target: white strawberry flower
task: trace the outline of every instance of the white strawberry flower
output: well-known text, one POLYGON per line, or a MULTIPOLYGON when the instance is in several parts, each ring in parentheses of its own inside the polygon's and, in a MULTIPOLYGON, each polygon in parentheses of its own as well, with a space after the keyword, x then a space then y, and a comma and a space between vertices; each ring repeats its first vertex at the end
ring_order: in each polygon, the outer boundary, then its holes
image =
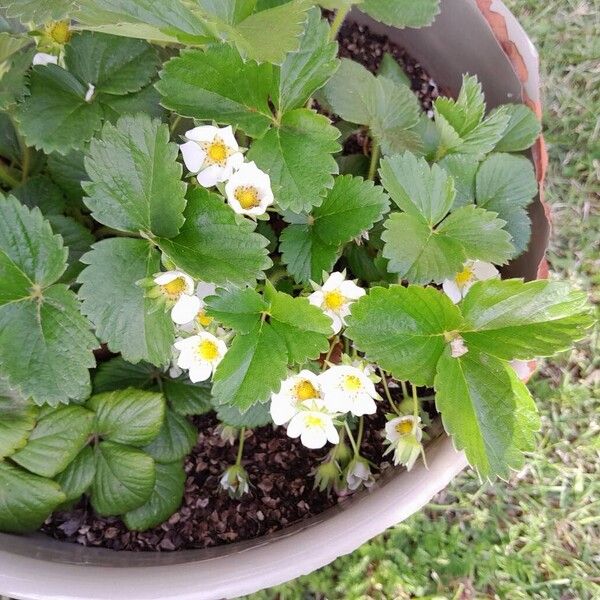
POLYGON ((308 297, 310 303, 322 309, 324 313, 332 319, 332 329, 334 334, 339 333, 346 324, 345 317, 351 314, 350 307, 353 302, 366 294, 365 290, 356 285, 353 281, 346 280, 345 272, 334 272, 330 274, 325 282, 322 286, 315 286, 317 290, 308 297))
POLYGON ((376 406, 375 399, 379 399, 379 395, 376 391, 375 386, 367 371, 350 365, 337 365, 330 368, 321 374, 320 379, 323 389, 325 406, 332 412, 346 413, 350 412, 356 416, 376 413, 376 406))
POLYGON ((442 286, 443 290, 446 294, 455 304, 461 301, 475 282, 500 277, 499 272, 493 264, 477 260, 470 260, 465 263, 462 270, 451 279, 444 280, 442 286))
POLYGON ((270 409, 270 413, 273 420, 276 425, 282 425, 289 422, 297 413, 304 409, 312 407, 316 401, 322 400, 322 395, 321 384, 318 376, 310 371, 306 370, 302 370, 296 375, 289 377, 281 383, 281 387, 278 393, 272 394, 270 409))
POLYGON ((42 52, 38 52, 33 56, 32 63, 33 66, 46 66, 50 64, 58 64, 58 57, 54 55, 42 52))
POLYGON ((389 446, 384 455, 394 451, 394 465, 402 464, 406 466, 407 470, 411 470, 419 455, 423 453, 421 419, 411 415, 407 415, 394 418, 388 421, 385 426, 386 442, 389 446))
POLYGON ((362 484, 369 489, 375 482, 369 463, 363 456, 356 456, 348 466, 346 474, 346 480, 349 490, 356 491, 362 484))
POLYGON ((200 333, 178 341, 174 345, 176 350, 180 352, 177 362, 177 366, 188 371, 188 376, 193 383, 208 380, 212 375, 219 364, 227 352, 227 347, 224 342, 208 332, 200 332, 200 333))
MULTIPOLYGON (((216 288, 214 284, 199 282, 196 289, 195 296, 198 300, 196 303, 195 299, 193 305, 196 310, 189 320, 184 323, 180 324, 180 330, 191 333, 195 331, 200 331, 210 326, 214 319, 206 314, 206 305, 205 301, 206 297, 216 294, 216 288)), ((190 317, 190 312, 186 316, 190 317)))
POLYGON ((228 203, 236 213, 253 217, 264 214, 269 206, 273 204, 274 198, 269 175, 258 168, 253 161, 242 165, 229 179, 225 187, 225 191, 228 203))
POLYGON ((246 470, 240 465, 235 465, 228 467, 222 475, 219 482, 222 489, 228 493, 231 498, 238 499, 240 498, 249 491, 249 476, 246 470))
POLYGON ((196 175, 198 183, 205 188, 213 187, 218 183, 226 182, 242 164, 244 160, 231 126, 220 128, 213 126, 199 126, 187 131, 184 136, 187 141, 179 147, 185 164, 188 170, 196 175))
POLYGON ((158 285, 163 295, 173 306, 171 312, 171 317, 175 324, 181 325, 188 323, 194 319, 198 312, 200 307, 200 299, 194 294, 195 288, 194 282, 192 278, 184 272, 177 270, 172 270, 161 273, 154 277, 154 283, 158 285))
POLYGON ((339 435, 333 421, 333 417, 326 409, 322 402, 316 401, 311 409, 302 410, 294 415, 290 421, 287 430, 287 436, 294 438, 300 437, 301 443, 306 447, 312 449, 322 448, 328 442, 336 445, 339 441, 339 435))

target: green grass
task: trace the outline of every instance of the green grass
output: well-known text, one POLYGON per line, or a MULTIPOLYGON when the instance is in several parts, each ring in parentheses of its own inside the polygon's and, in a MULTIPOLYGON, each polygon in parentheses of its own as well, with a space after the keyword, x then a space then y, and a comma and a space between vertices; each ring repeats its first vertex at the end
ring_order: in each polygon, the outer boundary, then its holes
MULTIPOLYGON (((462 474, 422 512, 327 567, 288 584, 253 596, 252 600, 351 599, 539 599, 582 600, 600 598, 600 503, 599 450, 600 369, 597 335, 571 352, 543 364, 531 385, 544 419, 537 451, 529 456, 528 465, 508 482, 482 486, 470 471, 462 474)), ((546 196, 554 211, 554 233, 549 255, 554 277, 567 279, 586 290, 597 304, 600 300, 600 204, 599 199, 600 137, 600 30, 599 25, 600 3, 596 0, 505 0, 534 40, 541 54, 545 109, 544 113, 545 133, 551 160, 546 196)))

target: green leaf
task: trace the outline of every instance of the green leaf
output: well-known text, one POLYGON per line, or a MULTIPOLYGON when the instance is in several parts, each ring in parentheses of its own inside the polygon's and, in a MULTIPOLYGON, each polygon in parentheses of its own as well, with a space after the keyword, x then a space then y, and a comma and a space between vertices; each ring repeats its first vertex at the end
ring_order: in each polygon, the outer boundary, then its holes
POLYGON ((216 294, 205 299, 207 314, 213 317, 226 327, 234 329, 238 333, 249 333, 259 321, 262 313, 269 311, 269 305, 255 289, 248 288, 232 289, 221 289, 216 294))
POLYGON ((168 61, 160 75, 161 80, 155 85, 163 97, 162 105, 184 116, 237 126, 253 137, 263 136, 274 121, 269 105, 269 94, 273 84, 273 67, 269 64, 258 64, 252 61, 245 62, 236 50, 226 45, 213 45, 205 50, 184 50, 180 56, 168 61))
POLYGON ((47 167, 48 173, 53 182, 58 185, 66 197, 71 201, 75 203, 79 202, 83 195, 83 189, 80 182, 87 180, 87 174, 84 167, 84 155, 78 152, 70 152, 69 154, 63 155, 56 153, 51 154, 47 159, 47 167))
POLYGON ((247 156, 249 160, 255 161, 258 167, 269 173, 277 202, 280 208, 298 213, 322 202, 322 197, 334 182, 333 174, 338 173, 338 166, 332 155, 342 149, 338 142, 339 132, 327 118, 307 109, 301 108, 284 113, 279 127, 272 127, 265 136, 253 143, 247 156))
POLYGON ((230 25, 234 25, 247 17, 254 12, 256 5, 256 0, 198 0, 198 3, 203 12, 208 16, 216 17, 230 25))
POLYGON ((310 11, 304 33, 301 39, 299 49, 287 55, 280 69, 279 96, 278 105, 283 113, 304 106, 313 93, 322 87, 338 68, 339 62, 337 58, 337 44, 329 39, 330 29, 326 21, 321 18, 320 11, 315 7, 310 11))
POLYGON ((164 397, 160 393, 138 390, 129 387, 129 389, 107 392, 93 396, 88 402, 87 406, 96 413, 94 431, 104 439, 110 441, 137 447, 145 446, 153 441, 158 434, 163 424, 165 416, 165 404, 164 397))
POLYGON ((246 60, 251 59, 262 62, 281 64, 288 52, 292 52, 298 48, 306 19, 306 13, 312 4, 307 0, 291 0, 282 5, 266 9, 253 14, 237 24, 230 32, 230 38, 235 44, 239 52, 246 60), (265 32, 269 32, 268 41, 265 37, 265 32))
POLYGON ((533 449, 535 438, 534 433, 540 428, 540 421, 532 398, 524 383, 521 382, 508 364, 489 355, 471 350, 459 358, 453 358, 447 348, 440 358, 434 384, 436 392, 436 406, 441 413, 445 429, 452 436, 457 449, 465 451, 468 460, 483 479, 491 479, 496 476, 507 478, 511 469, 518 469, 523 463, 522 451, 533 449))
POLYGON ((2 4, 6 7, 6 16, 13 18, 18 18, 22 23, 30 22, 37 25, 60 20, 74 10, 75 0, 8 0, 2 4))
POLYGON ((531 224, 526 209, 538 192, 538 186, 533 167, 530 161, 524 157, 492 153, 481 164, 476 177, 476 197, 478 206, 496 212, 500 218, 506 221, 505 229, 512 235, 517 254, 521 254, 527 247, 531 232, 531 224))
POLYGON ((65 470, 56 476, 55 480, 60 486, 66 496, 66 502, 71 502, 76 500, 92 486, 95 473, 95 468, 94 451, 90 446, 86 446, 81 451, 65 470))
POLYGON ((5 395, 3 390, 0 396, 0 459, 10 455, 24 446, 27 442, 29 436, 35 425, 38 411, 36 407, 30 402, 8 394, 5 395))
POLYGON ((148 84, 158 69, 158 56, 153 47, 145 41, 122 38, 101 33, 83 32, 75 35, 65 49, 65 64, 69 72, 76 76, 81 82, 94 84, 97 92, 120 95, 137 91, 148 84))
POLYGON ((128 529, 136 531, 143 531, 157 526, 168 519, 178 509, 181 504, 184 492, 186 476, 183 468, 180 462, 174 462, 169 464, 157 464, 154 488, 150 497, 146 503, 139 507, 126 513, 123 518, 128 529))
POLYGON ((68 465, 77 455, 87 442, 92 431, 93 413, 79 406, 64 406, 56 409, 43 416, 31 433, 25 447, 11 456, 12 460, 29 471, 41 476, 52 478, 65 469, 68 465))
POLYGON ((509 114, 510 120, 500 140, 497 144, 494 150, 497 152, 516 152, 525 150, 532 146, 541 132, 541 123, 533 111, 527 106, 520 104, 511 104, 505 106, 504 110, 509 114))
POLYGON ((376 20, 397 28, 402 28, 406 27, 417 28, 423 27, 431 24, 436 16, 440 11, 440 0, 419 0, 416 2, 413 0, 395 0, 393 3, 388 0, 363 0, 360 6, 360 10, 366 13, 376 20))
POLYGON ((170 240, 162 238, 157 240, 160 248, 177 266, 193 277, 218 285, 235 284, 239 285, 254 284, 255 280, 263 277, 263 271, 272 266, 267 251, 268 239, 254 232, 255 224, 249 220, 235 214, 218 195, 209 192, 203 188, 196 188, 188 193, 188 203, 184 214, 185 223, 178 236, 170 240))
POLYGON ((99 94, 98 101, 102 104, 105 114, 105 118, 114 124, 118 121, 119 117, 126 115, 135 115, 138 113, 144 113, 153 118, 162 119, 164 115, 164 110, 160 105, 161 96, 153 85, 151 84, 136 92, 120 96, 108 94, 99 94))
POLYGON ((405 212, 413 216, 423 217, 429 225, 435 225, 447 214, 453 204, 455 196, 454 181, 445 171, 435 164, 430 167, 425 159, 419 159, 409 152, 402 154, 384 158, 381 163, 380 174, 382 183, 394 202, 405 212))
POLYGON ((178 153, 177 145, 169 141, 169 126, 142 114, 120 117, 115 127, 110 123, 105 123, 100 139, 93 140, 85 160, 85 167, 91 181, 82 184, 88 197, 84 200, 97 221, 121 231, 137 233, 141 231, 164 237, 173 237, 179 232, 184 220, 182 214, 185 207, 185 184, 181 181, 182 167, 176 160, 178 153))
POLYGON ((68 260, 68 267, 60 280, 64 282, 69 282, 74 280, 84 267, 80 261, 81 257, 88 251, 96 239, 89 230, 73 218, 60 215, 52 214, 47 217, 51 225, 53 231, 61 236, 69 251, 68 260))
POLYGON ((17 121, 28 145, 42 150, 46 153, 56 152, 64 154, 73 149, 81 149, 100 127, 102 119, 102 106, 93 99, 87 103, 85 96, 88 88, 69 72, 55 65, 50 64, 46 66, 34 66, 30 76, 29 94, 17 108, 15 114, 17 121))
POLYGON ((283 263, 287 265, 287 269, 297 282, 302 282, 306 283, 312 280, 318 283, 322 281, 322 271, 330 272, 338 258, 340 248, 336 245, 329 245, 324 243, 314 233, 314 229, 309 225, 292 224, 286 227, 280 236, 280 248, 283 263))
POLYGON ((0 110, 5 111, 13 106, 17 102, 21 101, 25 93, 26 75, 30 68, 35 51, 34 49, 27 49, 16 54, 11 57, 9 64, 5 67, 0 68, 0 110))
POLYGON ((93 390, 95 394, 132 387, 132 388, 143 389, 152 385, 161 372, 152 365, 145 363, 141 363, 133 364, 123 359, 121 355, 99 364, 93 379, 93 390))
POLYGON ((567 283, 539 280, 526 283, 517 279, 505 280, 488 280, 476 283, 471 289, 461 304, 465 322, 464 338, 468 346, 502 359, 530 359, 537 356, 548 356, 570 348, 574 342, 583 338, 594 322, 587 304, 585 293, 573 291, 567 283))
POLYGON ((148 445, 143 449, 158 463, 169 463, 180 460, 190 453, 196 442, 198 433, 196 429, 186 417, 182 416, 171 410, 166 410, 163 424, 156 438, 148 445))
POLYGON ((506 111, 498 109, 469 133, 462 138, 462 142, 458 149, 459 153, 469 154, 473 154, 480 157, 492 151, 501 138, 508 124, 510 118, 506 111))
POLYGON ((155 481, 155 462, 149 455, 142 451, 132 447, 108 441, 104 441, 97 445, 94 450, 96 468, 91 490, 91 504, 95 511, 102 516, 119 515, 139 507, 149 500, 153 492, 155 481))
POLYGON ((274 390, 278 388, 287 371, 287 350, 286 343, 269 324, 259 322, 249 334, 237 334, 227 353, 217 368, 213 380, 213 395, 217 404, 230 404, 235 406, 243 413, 258 402, 266 402, 274 390))
POLYGON ((437 164, 446 171, 452 178, 454 182, 456 194, 454 202, 452 206, 453 210, 475 202, 475 178, 480 162, 474 157, 469 155, 449 154, 437 164))
POLYGON ((378 71, 378 76, 384 77, 398 84, 402 84, 411 87, 411 80, 391 53, 386 52, 383 56, 378 71))
POLYGON ((23 533, 36 530, 57 506, 65 500, 65 496, 58 485, 54 481, 28 473, 5 462, 0 462, 0 531, 11 533, 23 533))
POLYGON ((32 209, 37 206, 45 216, 52 215, 60 215, 66 210, 67 204, 62 192, 60 188, 47 177, 43 175, 36 175, 27 179, 25 183, 11 190, 12 195, 18 199, 22 204, 32 209))
POLYGON ((170 380, 163 380, 163 391, 172 409, 181 416, 196 415, 201 415, 211 410, 211 386, 206 382, 195 384, 186 381, 170 380))
POLYGON ((386 289, 377 287, 371 289, 370 293, 353 304, 346 334, 365 355, 367 359, 376 363, 399 380, 408 380, 416 385, 432 386, 436 365, 447 344, 443 334, 461 328, 462 320, 459 310, 444 293, 433 288, 392 286, 386 289))
POLYGON ((82 262, 88 265, 79 276, 78 281, 81 285, 79 295, 82 301, 82 311, 92 322, 100 339, 108 344, 112 351, 121 352, 125 360, 135 363, 144 360, 158 366, 167 364, 171 358, 175 332, 170 315, 162 306, 157 306, 158 300, 147 297, 145 288, 135 284, 141 280, 150 277, 160 271, 160 255, 145 239, 111 238, 96 243, 91 251, 82 257, 82 262))
POLYGON ((243 427, 254 428, 264 426, 272 422, 270 414, 270 407, 268 403, 257 403, 244 412, 241 412, 237 407, 229 405, 218 405, 214 408, 217 410, 217 417, 220 422, 233 427, 243 427))

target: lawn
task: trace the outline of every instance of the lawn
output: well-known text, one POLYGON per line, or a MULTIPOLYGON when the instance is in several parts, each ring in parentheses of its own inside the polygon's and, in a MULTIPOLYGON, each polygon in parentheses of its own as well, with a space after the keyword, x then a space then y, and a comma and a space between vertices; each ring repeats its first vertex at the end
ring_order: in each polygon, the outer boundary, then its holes
MULTIPOLYGON (((473 472, 464 473, 423 511, 357 550, 315 573, 278 588, 251 596, 252 600, 273 599, 458 599, 600 599, 600 520, 599 433, 600 367, 597 331, 590 340, 569 353, 542 364, 531 386, 543 414, 543 428, 539 436, 538 450, 529 457, 528 465, 508 481, 482 486, 473 472)), ((587 291, 597 304, 600 299, 600 205, 599 196, 600 144, 600 2, 596 0, 505 0, 534 40, 541 55, 545 105, 544 124, 551 159, 547 195, 554 212, 555 226, 549 256, 553 277, 568 279, 587 291)))

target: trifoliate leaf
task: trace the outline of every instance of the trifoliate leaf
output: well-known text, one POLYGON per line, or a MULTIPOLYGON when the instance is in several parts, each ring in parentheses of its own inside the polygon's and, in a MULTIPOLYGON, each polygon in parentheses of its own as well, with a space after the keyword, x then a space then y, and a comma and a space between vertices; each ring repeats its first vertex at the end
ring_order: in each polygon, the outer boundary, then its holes
POLYGON ((91 181, 83 184, 87 197, 85 201, 97 221, 121 231, 137 233, 141 231, 164 237, 172 237, 177 234, 184 220, 182 214, 185 207, 185 184, 181 181, 182 167, 176 160, 178 153, 177 145, 170 142, 168 126, 145 115, 120 117, 115 127, 110 123, 105 124, 100 139, 93 140, 84 164, 91 181))
POLYGON ((445 171, 435 164, 430 167, 425 159, 419 159, 409 152, 402 154, 384 158, 381 163, 380 174, 383 185, 395 203, 405 212, 413 216, 423 217, 426 222, 432 226, 438 223, 448 212, 453 204, 455 195, 454 182, 445 171))
POLYGON ((160 255, 146 240, 125 238, 111 238, 95 244, 91 252, 84 255, 81 260, 87 266, 79 276, 78 282, 82 284, 78 294, 83 302, 81 311, 90 318, 100 339, 108 344, 112 351, 121 352, 125 360, 136 363, 143 360, 158 366, 168 364, 175 336, 174 326, 168 311, 155 299, 148 297, 146 289, 137 283, 141 280, 150 277, 160 271, 160 255))
POLYGON ((229 405, 217 405, 215 408, 217 412, 217 417, 220 422, 233 427, 243 427, 254 428, 264 426, 272 422, 268 403, 257 403, 244 412, 241 412, 237 407, 229 405))
POLYGON ((453 154, 448 155, 437 164, 447 172, 453 178, 456 194, 452 209, 456 209, 475 202, 475 178, 480 162, 474 157, 469 155, 453 154))
POLYGON ((60 20, 67 16, 74 11, 75 0, 6 0, 2 4, 2 8, 6 7, 6 16, 13 18, 17 18, 23 23, 32 23, 37 25, 60 20))
POLYGON ((170 405, 173 410, 180 415, 184 416, 195 415, 201 415, 211 410, 211 386, 206 382, 194 384, 186 381, 172 380, 164 380, 162 385, 164 394, 170 405))
POLYGON ((91 505, 100 516, 109 516, 122 514, 135 509, 147 502, 153 492, 155 481, 155 464, 153 459, 146 453, 133 447, 107 441, 99 443, 94 449, 95 463, 95 474, 91 489, 91 505))
POLYGON ((94 432, 109 441, 137 447, 141 447, 151 443, 158 434, 162 426, 165 416, 165 402, 162 394, 129 388, 128 389, 102 393, 94 396, 89 400, 86 406, 96 413, 94 432))
POLYGON ((54 479, 60 486, 66 497, 66 501, 69 502, 76 500, 84 493, 88 491, 93 481, 95 473, 95 468, 94 451, 90 446, 86 446, 81 451, 65 470, 57 475, 54 479))
POLYGON ((512 235, 517 255, 521 254, 527 247, 531 232, 530 222, 526 209, 538 192, 538 186, 533 167, 530 161, 524 157, 493 153, 482 162, 476 177, 476 198, 478 206, 496 212, 498 216, 507 222, 505 229, 512 235))
POLYGON ((320 11, 316 8, 312 8, 309 14, 304 34, 301 39, 299 48, 286 56, 280 71, 278 107, 283 112, 304 106, 312 94, 323 86, 338 68, 339 62, 336 57, 337 53, 337 45, 329 39, 330 27, 321 17, 320 11))
POLYGON ((180 461, 167 464, 156 464, 155 470, 156 472, 154 488, 148 501, 141 506, 126 513, 123 518, 128 529, 135 531, 142 531, 157 526, 168 519, 181 505, 184 491, 186 476, 182 465, 180 461))
POLYGON ((54 509, 66 499, 58 484, 51 480, 31 474, 6 462, 0 462, 0 531, 10 533, 24 533, 38 529, 54 509))
POLYGON ((334 182, 333 175, 338 173, 338 166, 332 155, 342 149, 338 142, 339 132, 327 118, 310 110, 301 108, 285 113, 279 126, 273 128, 262 138, 254 142, 248 154, 248 159, 256 162, 258 167, 269 173, 278 205, 282 210, 290 210, 297 213, 310 210, 311 206, 319 205, 322 201, 322 197, 334 182))
POLYGON ((527 106, 520 104, 510 104, 505 106, 504 110, 508 113, 510 120, 500 140, 497 144, 494 150, 497 152, 516 152, 525 150, 532 146, 541 132, 541 124, 534 112, 527 106))
POLYGON ((68 267, 61 279, 62 282, 72 282, 85 266, 80 261, 81 257, 88 251, 96 239, 89 230, 73 218, 55 214, 52 214, 47 217, 51 225, 53 231, 61 236, 69 251, 68 260, 68 267))
POLYGON ((217 368, 213 380, 213 395, 217 404, 230 404, 244 412, 257 403, 267 401, 273 391, 278 389, 287 372, 287 348, 285 342, 268 323, 260 323, 248 334, 237 334, 227 353, 217 368))
POLYGON ((28 145, 41 149, 46 153, 56 152, 64 154, 73 149, 81 149, 100 127, 103 113, 101 105, 93 99, 87 103, 85 99, 88 88, 69 72, 55 65, 33 66, 30 77, 29 94, 17 108, 15 115, 19 123, 20 129, 28 145))
POLYGON ((416 28, 420 28, 431 24, 436 16, 440 11, 440 0, 419 0, 416 2, 413 0, 395 0, 393 3, 388 0, 363 0, 360 6, 360 10, 366 13, 374 19, 394 27, 401 28, 407 27, 416 28))
POLYGON ((11 456, 12 460, 29 471, 38 475, 51 478, 63 471, 76 456, 87 442, 91 433, 94 413, 79 406, 64 406, 56 409, 43 416, 31 433, 25 447, 11 456))
POLYGON ((182 416, 171 410, 166 410, 163 424, 156 438, 148 445, 143 448, 158 463, 169 463, 183 459, 186 455, 190 453, 196 442, 198 432, 186 417, 182 416))
POLYGON ((523 462, 522 452, 532 449, 535 440, 534 433, 539 429, 540 421, 532 398, 526 387, 517 377, 510 365, 491 356, 471 349, 460 358, 453 358, 448 347, 440 358, 434 384, 436 392, 436 406, 441 413, 445 429, 452 436, 457 449, 464 450, 470 463, 484 480, 498 476, 507 478, 511 470, 519 468, 523 462))
POLYGON ((83 32, 74 36, 65 49, 65 63, 67 70, 78 78, 81 82, 94 84, 97 92, 120 95, 139 90, 150 82, 158 67, 158 56, 153 47, 145 41, 117 37, 101 33, 83 32))
POLYGON ((179 235, 172 239, 159 238, 158 243, 162 251, 180 268, 191 276, 206 282, 222 285, 230 283, 241 285, 255 283, 271 265, 266 248, 269 240, 254 232, 255 224, 234 213, 230 207, 218 196, 202 188, 197 188, 188 193, 188 203, 184 214, 185 222, 179 235))
POLYGON ((130 388, 144 389, 151 386, 162 373, 162 371, 147 363, 142 362, 135 364, 125 361, 121 355, 99 364, 93 379, 93 390, 95 394, 132 387, 130 388))
POLYGON ((286 227, 280 236, 280 248, 283 263, 287 265, 287 269, 297 282, 308 282, 312 280, 318 283, 322 281, 322 272, 330 272, 338 258, 340 249, 338 245, 331 245, 323 243, 321 239, 315 235, 313 227, 309 225, 291 224, 286 227))
POLYGON ((0 459, 10 455, 25 445, 29 436, 35 425, 38 411, 37 407, 29 401, 7 394, 0 395, 0 459))
POLYGON ((376 363, 399 380, 408 380, 417 385, 432 385, 437 363, 447 344, 443 334, 461 328, 462 318, 458 309, 445 294, 433 288, 392 286, 386 289, 377 287, 371 289, 370 293, 353 304, 346 334, 365 355, 367 359, 376 363))
POLYGON ((161 80, 155 85, 163 97, 162 104, 167 108, 184 116, 237 126, 253 137, 261 137, 273 122, 273 117, 269 105, 269 95, 273 85, 273 67, 269 64, 258 64, 252 61, 245 62, 236 50, 224 44, 211 46, 205 50, 185 50, 179 56, 168 61, 160 75, 161 80))
POLYGON ((539 280, 525 283, 520 279, 506 280, 489 280, 478 282, 470 289, 461 306, 465 321, 464 338, 467 346, 503 359, 530 359, 537 356, 548 356, 571 347, 574 342, 583 338, 594 321, 586 304, 587 300, 585 293, 572 290, 566 283, 539 280))

